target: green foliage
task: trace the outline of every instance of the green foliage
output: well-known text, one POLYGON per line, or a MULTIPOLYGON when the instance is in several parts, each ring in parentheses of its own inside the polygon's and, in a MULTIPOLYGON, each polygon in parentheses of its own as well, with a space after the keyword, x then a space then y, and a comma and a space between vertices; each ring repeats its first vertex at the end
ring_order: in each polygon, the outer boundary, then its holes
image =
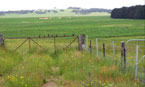
POLYGON ((128 73, 124 73, 119 70, 119 66, 115 64, 112 58, 107 57, 106 59, 105 59, 101 57, 97 57, 93 54, 91 55, 87 52, 80 52, 76 50, 70 49, 64 51, 60 50, 59 49, 58 54, 55 56, 47 51, 44 53, 40 53, 43 51, 39 49, 36 50, 28 51, 29 52, 24 55, 23 56, 23 60, 19 61, 18 61, 16 53, 15 56, 14 56, 10 54, 9 55, 5 53, 6 55, 2 54, 1 52, 2 57, 0 60, 2 60, 4 56, 5 57, 11 57, 4 59, 8 62, 9 62, 6 66, 4 63, 0 63, 0 66, 3 66, 7 68, 5 69, 0 67, 2 69, 0 70, 5 70, 5 72, 3 72, 3 76, 0 77, 0 82, 1 80, 0 86, 5 87, 40 87, 48 81, 47 79, 49 79, 52 77, 62 77, 62 79, 55 79, 57 80, 59 85, 65 85, 66 81, 71 81, 71 83, 75 83, 69 85, 72 86, 75 84, 78 86, 83 87, 112 87, 114 86, 119 87, 123 86, 126 87, 130 86, 135 87, 139 87, 137 83, 135 85, 133 79, 132 81, 133 75, 133 74, 128 73), (11 63, 14 63, 15 61, 15 66, 11 63), (10 68, 9 67, 9 66, 14 66, 10 68))
POLYGON ((11 73, 14 67, 18 65, 21 60, 22 62, 22 57, 16 54, 14 54, 10 52, 5 51, 1 49, 0 50, 0 76, 2 76, 7 73, 11 73))
POLYGON ((112 14, 111 12, 111 17, 114 18, 123 18, 126 19, 124 18, 133 19, 145 19, 145 15, 144 11, 145 9, 145 5, 137 5, 135 6, 127 7, 117 8, 113 9, 112 14))

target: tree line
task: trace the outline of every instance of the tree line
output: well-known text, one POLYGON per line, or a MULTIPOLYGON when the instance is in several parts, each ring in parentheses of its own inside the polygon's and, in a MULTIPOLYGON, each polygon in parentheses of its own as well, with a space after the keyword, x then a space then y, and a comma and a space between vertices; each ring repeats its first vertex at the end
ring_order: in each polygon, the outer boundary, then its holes
POLYGON ((117 8, 113 9, 111 13, 111 18, 120 18, 133 19, 145 19, 145 5, 138 5, 134 6, 128 7, 117 8))
POLYGON ((77 14, 88 14, 94 12, 104 12, 111 13, 112 10, 111 9, 107 9, 97 8, 83 9, 79 8, 75 8, 75 10, 74 8, 72 12, 76 13, 77 14))
MULTIPOLYGON (((26 14, 31 13, 42 14, 51 13, 49 12, 57 13, 59 11, 55 10, 21 10, 17 11, 0 11, 0 15, 11 14, 26 14)), ((62 9, 60 9, 60 12, 64 12, 64 10, 62 9)))
MULTIPOLYGON (((26 10, 12 11, 0 11, 0 15, 11 14, 24 14, 33 13, 40 14, 44 14, 52 12, 54 13, 58 13, 58 10, 54 9, 55 10, 45 10, 41 9, 43 10, 26 10)), ((106 12, 111 13, 111 10, 109 9, 105 9, 95 8, 85 9, 78 7, 69 7, 66 9, 71 9, 73 13, 80 14, 85 14, 83 15, 88 14, 94 12, 106 12)), ((64 9, 59 9, 60 12, 64 12, 66 10, 64 9)))

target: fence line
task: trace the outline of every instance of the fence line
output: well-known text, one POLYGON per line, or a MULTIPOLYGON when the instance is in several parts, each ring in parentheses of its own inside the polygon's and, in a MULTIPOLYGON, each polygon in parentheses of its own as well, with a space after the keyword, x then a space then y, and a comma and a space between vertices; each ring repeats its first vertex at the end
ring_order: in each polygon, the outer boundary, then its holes
MULTIPOLYGON (((139 40, 136 39, 130 40, 127 41, 127 43, 126 43, 126 49, 125 49, 125 42, 124 42, 124 46, 122 46, 123 48, 121 48, 121 46, 120 46, 119 47, 117 46, 118 44, 116 45, 116 41, 112 39, 111 40, 106 40, 104 39, 106 42, 102 41, 103 39, 100 39, 100 38, 96 38, 95 44, 96 43, 95 46, 93 46, 93 44, 92 43, 94 42, 92 40, 89 40, 89 46, 88 46, 88 36, 87 35, 85 40, 85 44, 84 45, 82 44, 82 47, 85 46, 84 48, 87 50, 88 50, 88 47, 89 47, 89 51, 91 54, 95 54, 96 56, 101 56, 105 58, 107 58, 107 57, 111 57, 112 59, 115 60, 116 54, 119 54, 119 56, 117 55, 117 58, 123 58, 121 60, 120 59, 118 60, 119 63, 122 64, 122 67, 123 69, 128 68, 126 67, 128 63, 128 60, 127 60, 127 54, 128 52, 127 51, 129 51, 129 52, 135 52, 134 50, 130 50, 130 49, 135 49, 134 47, 129 47, 128 44, 130 41, 144 41, 145 39, 142 40, 142 39, 139 39, 139 40), (112 44, 107 45, 108 43, 107 41, 109 41, 112 44), (122 55, 121 55, 121 51, 122 51, 122 55), (99 41, 102 41, 101 43, 99 41), (130 48, 130 49, 128 49, 128 47, 130 48), (110 48, 110 49, 107 49, 107 48, 110 48), (99 47, 101 47, 100 49, 99 47), (111 52, 111 55, 110 55, 111 52), (107 44, 106 43, 107 42, 107 44), (93 48, 93 47, 95 47, 93 48), (120 52, 120 54, 119 53, 120 52), (130 51, 129 50, 130 50, 130 51), (126 52, 125 51, 126 51, 126 52), (108 54, 109 53, 109 54, 108 54)), ((56 38, 60 37, 60 38, 64 37, 65 38, 65 37, 76 37, 65 48, 68 48, 74 41, 77 40, 78 36, 75 36, 75 35, 70 35, 70 36, 67 36, 67 35, 62 35, 62 36, 56 35, 55 37, 54 35, 43 36, 43 37, 39 35, 38 37, 28 37, 26 38, 26 37, 22 37, 22 38, 5 38, 5 39, 25 39, 24 42, 20 44, 15 50, 16 51, 18 48, 21 47, 26 41, 29 41, 29 49, 31 47, 31 42, 30 41, 32 41, 38 45, 43 48, 42 46, 38 44, 36 41, 33 40, 33 39, 39 39, 39 38, 42 38, 43 39, 43 38, 53 38, 54 41, 53 41, 54 42, 54 53, 56 54, 56 38)), ((136 61, 135 60, 136 64, 135 64, 135 80, 137 79, 138 64, 140 63, 142 59, 145 58, 143 57, 141 60, 139 59, 139 52, 142 50, 139 50, 140 47, 145 47, 145 46, 138 46, 138 45, 136 46, 136 61), (138 61, 139 60, 139 61, 138 61)), ((132 44, 131 42, 130 45, 136 45, 136 44, 132 44)), ((121 41, 121 40, 118 40, 118 41, 121 41)), ((78 41, 79 41, 79 38, 78 41)))
MULTIPOLYGON (((122 59, 123 58, 120 62, 122 64, 122 68, 124 69, 128 67, 126 67, 127 65, 125 64, 128 64, 127 58, 127 54, 125 53, 129 53, 127 51, 131 52, 135 54, 136 54, 136 58, 135 63, 136 61, 134 70, 135 71, 134 74, 134 79, 137 80, 138 78, 138 64, 144 59, 145 55, 140 59, 139 58, 139 52, 143 52, 143 50, 139 50, 139 48, 141 48, 145 47, 145 46, 142 46, 142 43, 139 47, 138 44, 139 43, 132 44, 134 43, 130 43, 129 45, 127 44, 131 41, 135 41, 133 42, 137 41, 141 42, 139 41, 145 41, 145 39, 134 39, 132 40, 128 40, 126 44, 126 49, 125 46, 125 41, 124 44, 123 48, 124 47, 123 49, 125 50, 122 50, 122 57, 123 55, 122 59), (134 44, 134 48, 133 46, 134 44), (129 50, 128 48, 129 46, 129 50)), ((115 41, 113 40, 107 40, 103 39, 105 40, 104 42, 102 39, 96 38, 96 55, 99 56, 101 56, 97 54, 101 52, 102 52, 102 56, 106 57, 104 56, 110 57, 114 59, 116 52, 114 51, 120 51, 121 47, 115 46, 115 41), (104 50, 105 46, 105 43, 103 43, 107 41, 112 42, 112 47, 111 49, 110 47, 111 45, 110 43, 110 45, 106 45, 107 48, 105 49, 104 50), (107 54, 108 50, 109 51, 111 52, 112 50, 112 55, 107 54), (99 50, 100 45, 101 46, 101 44, 103 45, 103 49, 101 49, 99 50), (100 40, 101 42, 100 44, 99 42, 100 40), (109 47, 110 49, 106 49, 108 48, 109 47)), ((133 57, 132 60, 134 60, 133 57)), ((120 57, 121 57, 121 56, 117 56, 120 57)))

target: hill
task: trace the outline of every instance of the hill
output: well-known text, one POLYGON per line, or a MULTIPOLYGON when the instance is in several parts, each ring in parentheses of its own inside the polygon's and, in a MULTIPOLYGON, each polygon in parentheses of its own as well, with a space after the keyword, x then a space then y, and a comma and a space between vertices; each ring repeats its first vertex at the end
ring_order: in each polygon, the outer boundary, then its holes
POLYGON ((79 10, 73 9, 59 9, 55 10, 29 10, 13 11, 0 11, 0 18, 16 18, 31 17, 55 17, 62 16, 60 17, 73 16, 109 16, 110 14, 109 12, 105 11, 101 10, 103 11, 98 10, 94 9, 96 10, 86 9, 77 9, 79 10))

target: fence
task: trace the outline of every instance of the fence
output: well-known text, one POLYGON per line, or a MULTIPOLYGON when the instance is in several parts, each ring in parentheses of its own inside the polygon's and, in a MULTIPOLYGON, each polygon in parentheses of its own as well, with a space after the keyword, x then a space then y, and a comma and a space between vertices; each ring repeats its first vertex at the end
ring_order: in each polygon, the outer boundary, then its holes
POLYGON ((140 79, 145 79, 145 66, 144 68, 145 60, 144 61, 145 53, 145 39, 135 39, 131 40, 125 39, 111 39, 107 38, 109 39, 96 38, 96 42, 93 38, 90 42, 92 42, 87 44, 91 44, 90 47, 91 47, 89 51, 91 54, 94 53, 96 55, 103 58, 109 58, 109 57, 113 59, 115 63, 116 62, 119 66, 120 64, 121 70, 126 71, 129 73, 135 72, 134 73, 134 78, 135 80, 140 79), (93 41, 94 43, 94 44, 92 43, 93 41), (93 52, 92 51, 93 49, 93 52), (135 71, 132 71, 133 70, 135 71))
POLYGON ((31 50, 29 49, 34 48, 36 49, 38 47, 41 49, 45 50, 46 49, 50 49, 50 50, 54 49, 53 53, 54 52, 56 55, 57 51, 57 50, 61 49, 65 50, 71 46, 71 48, 73 48, 81 50, 85 49, 93 55, 99 56, 100 58, 104 58, 104 59, 108 58, 112 58, 117 65, 120 65, 121 69, 129 72, 130 73, 134 72, 135 81, 137 78, 144 79, 145 74, 144 72, 145 70, 144 65, 145 59, 144 61, 145 50, 144 39, 140 41, 140 40, 138 41, 125 39, 118 39, 110 38, 112 39, 106 38, 95 38, 97 39, 92 38, 88 38, 88 36, 83 35, 77 36, 73 34, 74 35, 52 35, 48 34, 47 36, 40 36, 40 35, 37 37, 29 37, 11 38, 5 38, 5 40, 0 39, 4 44, 4 40, 7 48, 11 49, 15 52, 21 48, 23 54, 26 50, 26 48, 30 48, 27 50, 31 50), (21 47, 28 42, 27 45, 28 47, 21 47), (127 43, 131 41, 133 42, 129 43, 127 43), (135 71, 130 71, 133 70, 135 71), (58 41, 60 42, 57 42, 58 41), (16 45, 17 44, 19 45, 16 45))
POLYGON ((78 36, 74 35, 75 34, 71 35, 52 35, 48 34, 46 37, 46 35, 42 36, 39 35, 38 37, 23 37, 9 38, 5 38, 5 40, 2 36, 1 38, 2 38, 0 42, 3 42, 3 45, 7 47, 4 47, 11 50, 14 52, 15 52, 20 49, 22 50, 23 48, 23 52, 31 49, 32 48, 37 48, 45 50, 48 49, 52 49, 50 50, 54 49, 54 53, 56 54, 56 51, 59 49, 66 49, 70 47, 73 43, 77 41, 78 43, 77 38, 78 40, 78 36), (27 46, 23 44, 27 44, 28 47, 25 47, 27 46), (59 41, 59 45, 58 43, 57 41, 59 41))

